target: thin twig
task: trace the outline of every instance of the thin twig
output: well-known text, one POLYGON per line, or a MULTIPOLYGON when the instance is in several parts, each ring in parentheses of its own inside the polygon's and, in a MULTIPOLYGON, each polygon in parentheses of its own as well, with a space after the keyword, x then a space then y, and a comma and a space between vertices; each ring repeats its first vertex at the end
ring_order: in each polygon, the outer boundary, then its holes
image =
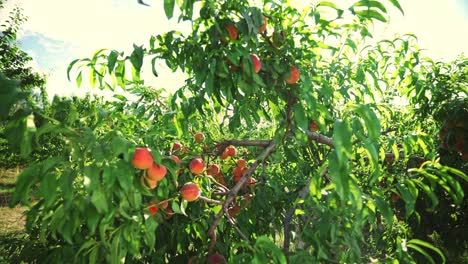
POLYGON ((221 205, 224 203, 222 201, 216 200, 202 196, 198 196, 200 197, 198 199, 207 203, 211 203, 221 205))
MULTIPOLYGON (((284 236, 283 249, 286 255, 287 254, 289 253, 290 237, 290 223, 294 214, 298 204, 297 204, 290 208, 285 217, 284 224, 284 236)), ((300 199, 304 199, 309 193, 310 189, 310 185, 312 181, 312 179, 310 179, 308 183, 301 189, 298 196, 300 199)), ((326 168, 321 172, 320 177, 324 177, 328 171, 328 168, 326 168)))
POLYGON ((250 243, 250 241, 247 236, 243 233, 237 225, 237 224, 232 217, 228 214, 227 209, 226 209, 225 213, 227 217, 228 221, 229 221, 236 231, 241 237, 243 239, 249 243, 250 243))
POLYGON ((207 233, 211 240, 208 252, 212 254, 216 243, 216 228, 218 224, 228 207, 232 202, 241 188, 243 186, 247 179, 256 169, 273 151, 276 145, 270 140, 270 144, 265 149, 258 159, 253 163, 236 184, 230 191, 223 204, 222 210, 215 216, 214 220, 207 233))

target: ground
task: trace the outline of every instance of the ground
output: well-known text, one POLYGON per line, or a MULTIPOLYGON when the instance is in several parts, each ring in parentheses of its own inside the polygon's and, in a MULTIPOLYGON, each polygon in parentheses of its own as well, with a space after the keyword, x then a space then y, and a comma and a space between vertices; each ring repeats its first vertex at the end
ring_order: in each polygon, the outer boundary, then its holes
POLYGON ((11 255, 7 253, 8 249, 7 247, 10 246, 12 241, 20 241, 24 234, 25 217, 23 213, 26 208, 22 207, 9 208, 8 204, 15 185, 15 181, 18 174, 20 173, 21 169, 19 168, 7 169, 0 168, 0 263, 10 263, 4 256, 11 255))

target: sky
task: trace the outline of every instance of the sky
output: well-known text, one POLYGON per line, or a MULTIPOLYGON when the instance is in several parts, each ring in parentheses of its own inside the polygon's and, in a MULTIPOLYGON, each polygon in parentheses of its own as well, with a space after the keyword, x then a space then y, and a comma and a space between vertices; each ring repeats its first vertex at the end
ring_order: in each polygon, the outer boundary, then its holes
MULTIPOLYGON (((33 58, 32 66, 47 76, 47 87, 49 95, 83 95, 89 92, 100 93, 97 89, 91 90, 87 87, 77 88, 76 83, 67 81, 66 70, 69 64, 73 59, 91 57, 94 52, 102 48, 130 51, 134 43, 147 45, 151 35, 161 34, 170 30, 190 31, 190 24, 178 23, 176 18, 169 20, 164 16, 162 0, 145 0, 150 6, 137 5, 137 0, 7 0, 7 8, 0 16, 4 16, 7 9, 18 4, 28 18, 19 35, 20 46, 33 58)), ((380 38, 391 38, 396 34, 414 33, 418 38, 418 43, 424 55, 434 59, 448 61, 463 53, 468 56, 468 0, 399 0, 405 12, 404 16, 396 8, 390 8, 390 2, 384 3, 389 7, 390 21, 388 25, 379 24, 375 29, 374 36, 380 38)), ((151 77, 149 73, 144 73, 146 84, 173 90, 183 85, 184 80, 179 73, 172 73, 166 69, 160 72, 160 78, 151 77)), ((339 6, 346 6, 358 0, 336 0, 339 6)))

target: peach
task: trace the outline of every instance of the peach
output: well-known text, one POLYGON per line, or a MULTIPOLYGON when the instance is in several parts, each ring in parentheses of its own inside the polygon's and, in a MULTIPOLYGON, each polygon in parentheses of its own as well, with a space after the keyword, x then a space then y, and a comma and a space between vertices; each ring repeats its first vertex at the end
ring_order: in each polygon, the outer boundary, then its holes
POLYGON ((259 28, 259 33, 261 34, 266 30, 268 19, 267 17, 263 16, 263 23, 259 28))
POLYGON ((315 132, 319 130, 319 128, 318 124, 314 121, 310 121, 310 128, 309 126, 310 131, 315 132))
POLYGON ((194 201, 198 199, 201 193, 201 190, 195 183, 189 182, 185 184, 184 185, 180 190, 180 193, 183 199, 189 202, 190 202, 194 201))
POLYGON ((157 184, 157 181, 155 180, 150 179, 146 177, 145 177, 142 175, 140 179, 140 184, 141 182, 142 187, 147 188, 153 189, 156 188, 157 184))
POLYGON ((136 168, 141 169, 147 169, 151 167, 153 163, 153 158, 148 148, 136 148, 135 151, 132 161, 132 163, 136 168))
POLYGON ((240 205, 239 204, 235 204, 235 205, 231 207, 228 209, 228 213, 231 218, 235 218, 239 213, 241 209, 240 205))
POLYGON ((237 27, 233 24, 230 24, 226 26, 226 30, 228 31, 229 37, 232 41, 236 40, 238 37, 238 31, 237 27))
POLYGON ((176 165, 180 165, 180 159, 175 155, 171 155, 170 158, 175 161, 176 165))
POLYGON ((246 183, 250 185, 255 186, 255 185, 257 182, 257 180, 256 179, 252 177, 248 177, 246 181, 246 183))
POLYGON ((172 151, 174 151, 178 150, 182 148, 182 144, 178 142, 177 142, 173 144, 172 151))
POLYGON ((238 165, 236 166, 242 168, 246 166, 246 161, 243 159, 238 159, 236 163, 238 165))
POLYGON ((194 136, 194 139, 196 143, 202 143, 205 139, 205 135, 201 132, 197 132, 194 136))
POLYGON ((242 176, 243 172, 241 167, 235 167, 233 170, 233 174, 235 178, 240 178, 242 176))
POLYGON ((150 207, 148 207, 148 210, 151 215, 155 215, 158 211, 159 210, 157 206, 155 205, 153 201, 150 201, 149 203, 150 207))
POLYGON ((190 171, 195 174, 200 174, 204 171, 205 167, 205 165, 202 159, 200 158, 195 158, 190 162, 189 167, 190 171))
POLYGON ((207 174, 213 176, 218 175, 220 171, 220 167, 218 165, 214 164, 210 166, 207 170, 207 174))
POLYGON ((148 178, 155 181, 159 181, 163 179, 165 176, 167 172, 167 170, 165 166, 163 165, 159 165, 155 163, 153 163, 153 165, 147 170, 148 178))
POLYGON ((230 155, 231 157, 236 155, 237 151, 237 149, 233 146, 231 145, 227 147, 225 151, 229 157, 230 155))
POLYGON ((165 214, 164 219, 168 220, 168 219, 172 218, 172 217, 174 213, 172 209, 171 208, 167 208, 164 210, 165 214))
POLYGON ((216 264, 227 263, 227 262, 224 256, 218 253, 216 253, 207 257, 207 262, 211 264, 216 264))
POLYGON ((221 154, 220 158, 223 160, 226 160, 229 156, 228 152, 226 150, 221 154))
POLYGON ((300 77, 300 73, 298 69, 294 66, 293 67, 292 65, 290 74, 285 78, 286 83, 291 84, 296 84, 300 77))
POLYGON ((250 54, 250 57, 253 63, 254 67, 255 74, 256 73, 258 73, 260 71, 261 67, 261 62, 259 57, 255 54, 250 54))

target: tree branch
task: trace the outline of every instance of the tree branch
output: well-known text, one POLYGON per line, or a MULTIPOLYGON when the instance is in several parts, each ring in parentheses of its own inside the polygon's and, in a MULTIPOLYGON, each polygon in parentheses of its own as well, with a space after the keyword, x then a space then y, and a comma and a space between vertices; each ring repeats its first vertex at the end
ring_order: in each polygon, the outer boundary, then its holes
POLYGON ((211 240, 208 252, 212 254, 216 243, 216 228, 223 215, 225 214, 229 205, 233 201, 237 194, 244 184, 249 176, 253 173, 256 169, 273 151, 276 146, 271 140, 270 143, 264 150, 258 159, 253 163, 236 184, 230 191, 225 200, 222 209, 215 217, 212 224, 209 229, 207 233, 211 240))

